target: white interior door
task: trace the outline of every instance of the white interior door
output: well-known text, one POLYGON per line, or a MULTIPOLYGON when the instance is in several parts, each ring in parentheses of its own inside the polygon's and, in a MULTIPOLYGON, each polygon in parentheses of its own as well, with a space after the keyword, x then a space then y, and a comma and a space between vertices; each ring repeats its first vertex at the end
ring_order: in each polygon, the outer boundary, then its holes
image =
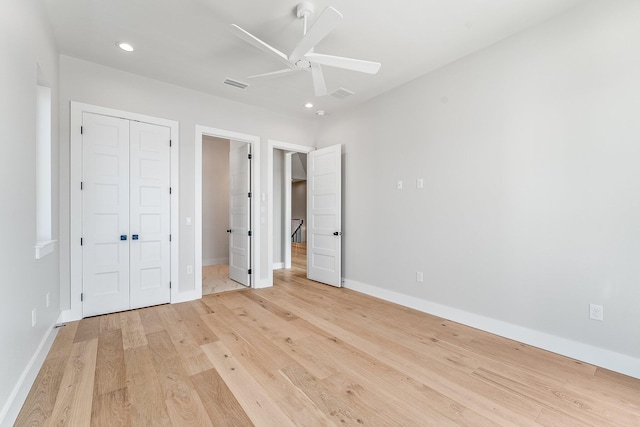
POLYGON ((250 235, 251 201, 250 195, 251 191, 250 184, 250 144, 235 141, 231 141, 229 158, 230 176, 230 201, 229 206, 230 212, 229 219, 230 223, 229 250, 229 278, 246 286, 250 286, 250 270, 251 266, 250 251, 251 240, 250 235))
POLYGON ((130 283, 130 308, 137 308, 170 302, 170 129, 163 126, 131 121, 130 126, 130 283))
POLYGON ((341 145, 330 146, 307 153, 307 275, 309 279, 341 288, 341 145))
POLYGON ((112 312, 129 309, 129 243, 128 239, 129 229, 129 120, 87 113, 83 113, 83 148, 83 198, 82 238, 83 256, 83 317, 112 312))

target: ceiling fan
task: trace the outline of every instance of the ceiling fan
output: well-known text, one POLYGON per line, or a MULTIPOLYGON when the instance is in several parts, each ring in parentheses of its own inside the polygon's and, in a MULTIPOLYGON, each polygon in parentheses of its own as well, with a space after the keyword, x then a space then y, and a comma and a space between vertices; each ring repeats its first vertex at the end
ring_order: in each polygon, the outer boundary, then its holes
POLYGON ((331 6, 324 9, 311 28, 307 32, 307 20, 314 15, 314 5, 308 1, 304 1, 297 5, 296 13, 297 17, 303 20, 303 36, 288 56, 282 52, 233 23, 229 28, 236 36, 284 63, 288 68, 247 77, 251 79, 277 77, 300 71, 311 71, 315 94, 317 96, 323 96, 327 94, 327 89, 321 66, 323 65, 371 74, 376 74, 380 67, 380 63, 317 53, 314 52, 314 47, 332 31, 337 27, 343 17, 341 13, 331 6))

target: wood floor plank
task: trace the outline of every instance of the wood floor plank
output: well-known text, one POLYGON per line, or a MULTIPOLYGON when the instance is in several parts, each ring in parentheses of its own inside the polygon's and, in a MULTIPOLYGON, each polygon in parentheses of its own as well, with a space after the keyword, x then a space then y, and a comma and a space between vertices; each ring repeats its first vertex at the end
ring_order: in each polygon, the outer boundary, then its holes
POLYGON ((96 427, 100 426, 111 427, 126 427, 132 425, 130 413, 130 406, 128 398, 128 391, 126 387, 109 392, 95 397, 92 409, 91 426, 96 427))
POLYGON ((158 308, 160 317, 166 330, 178 352, 180 360, 188 375, 192 375, 212 368, 213 366, 191 334, 187 325, 185 325, 181 318, 172 306, 162 306, 158 308))
POLYGON ((236 358, 240 364, 260 385, 272 400, 277 401, 279 406, 296 425, 330 425, 331 423, 324 413, 318 409, 308 397, 281 375, 280 368, 286 366, 281 363, 286 360, 286 364, 294 363, 293 359, 289 358, 266 338, 257 336, 241 322, 225 322, 223 309, 216 312, 206 316, 202 316, 208 326, 217 331, 221 341, 236 358))
POLYGON ((279 305, 261 297, 258 293, 254 292, 239 292, 238 295, 249 299, 259 305, 264 309, 283 319, 288 321, 297 319, 298 317, 289 311, 282 309, 279 305))
POLYGON ((147 336, 150 350, 155 371, 157 372, 164 396, 165 403, 173 425, 186 425, 213 426, 202 403, 189 378, 186 374, 171 339, 166 331, 161 331, 147 336))
POLYGON ((53 410, 45 425, 89 425, 91 418, 94 382, 98 340, 94 338, 90 340, 82 340, 74 343, 71 353, 67 361, 53 410))
POLYGON ((112 330, 117 330, 121 329, 120 313, 113 313, 105 315, 99 317, 100 321, 99 325, 99 332, 101 333, 106 332, 112 330))
POLYGON ((195 389, 203 402, 210 419, 216 426, 225 427, 248 427, 253 426, 253 424, 242 407, 238 402, 233 393, 214 368, 191 376, 195 389))
POLYGON ((218 338, 213 331, 205 326, 201 318, 203 314, 208 314, 212 311, 200 301, 191 302, 176 304, 173 307, 188 329, 198 345, 202 345, 217 341, 218 338))
MULTIPOLYGON (((281 370, 282 374, 294 385, 306 394, 314 403, 318 408, 324 412, 335 425, 358 426, 364 425, 364 421, 367 417, 368 413, 366 408, 352 406, 340 396, 333 392, 320 380, 314 377, 299 365, 293 364, 281 370)), ((396 423, 391 425, 400 425, 396 423)))
POLYGON ((125 358, 128 394, 132 424, 144 426, 168 426, 172 425, 171 421, 168 415, 160 383, 153 365, 151 353, 147 345, 132 348, 125 350, 125 358))
POLYGON ((77 330, 74 339, 74 343, 96 339, 98 337, 100 330, 100 317, 97 316, 84 319, 80 322, 78 322, 77 330))
POLYGON ((52 359, 61 358, 67 358, 70 354, 77 330, 80 322, 70 322, 56 329, 57 333, 56 337, 48 354, 47 357, 52 359))
POLYGON ((124 350, 130 349, 147 345, 147 341, 141 319, 138 311, 128 311, 120 313, 122 337, 124 350))
POLYGON ((255 425, 288 426, 296 426, 293 422, 271 399, 261 386, 250 376, 233 355, 220 341, 202 346, 205 353, 236 398, 248 416, 255 425))
POLYGON ((232 312, 226 307, 222 305, 216 305, 215 312, 201 317, 209 328, 215 332, 219 337, 226 337, 225 342, 237 341, 238 345, 250 345, 256 349, 259 353, 261 358, 266 359, 269 365, 279 368, 292 364, 293 360, 289 355, 277 350, 278 346, 260 332, 243 322, 237 321, 232 312))
POLYGON ((44 425, 45 421, 51 416, 63 376, 64 370, 68 357, 58 357, 54 358, 47 358, 42 366, 27 398, 16 420, 15 425, 20 426, 39 426, 44 425))
POLYGON ((112 330, 108 329, 99 334, 98 341, 95 380, 95 394, 98 396, 120 390, 126 387, 126 375, 122 332, 120 329, 112 330))
POLYGON ((162 321, 159 316, 159 311, 158 313, 157 307, 150 307, 138 310, 145 334, 150 334, 161 331, 165 330, 164 325, 162 321))

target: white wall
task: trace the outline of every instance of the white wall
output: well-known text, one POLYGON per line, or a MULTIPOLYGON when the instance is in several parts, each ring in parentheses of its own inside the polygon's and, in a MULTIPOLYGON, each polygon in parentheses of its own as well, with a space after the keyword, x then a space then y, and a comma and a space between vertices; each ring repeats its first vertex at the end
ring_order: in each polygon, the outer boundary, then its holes
POLYGON ((282 237, 283 232, 284 200, 284 175, 285 160, 284 162, 285 151, 278 149, 274 149, 273 158, 273 246, 273 265, 284 263, 284 257, 285 250, 284 246, 285 242, 282 237))
MULTIPOLYGON (((307 217, 306 213, 307 209, 307 181, 298 181, 291 184, 292 186, 292 198, 291 209, 292 211, 291 218, 296 219, 301 219, 304 221, 301 229, 302 235, 302 242, 306 242, 307 217)), ((292 233, 296 230, 292 229, 292 233)))
POLYGON ((229 151, 230 141, 204 135, 202 147, 202 174, 203 178, 202 187, 202 251, 203 265, 227 264, 229 256, 229 236, 226 230, 230 227, 229 216, 229 151))
POLYGON ((36 89, 38 64, 42 71, 44 79, 52 89, 52 237, 57 240, 58 232, 58 164, 58 110, 57 106, 58 88, 58 56, 51 32, 39 0, 7 0, 2 3, 0 21, 0 132, 3 154, 0 158, 0 223, 2 227, 2 243, 0 247, 0 289, 3 296, 0 300, 0 425, 12 425, 54 336, 53 327, 59 313, 59 249, 39 260, 35 260, 36 226, 36 89), (37 322, 34 328, 31 324, 31 311, 36 308, 37 322), (50 306, 46 307, 46 293, 50 294, 50 306))
MULTIPOLYGON (((185 217, 194 217, 194 156, 195 124, 261 136, 261 152, 266 152, 267 138, 290 141, 309 146, 313 145, 314 122, 276 114, 261 108, 238 103, 93 63, 60 55, 60 119, 61 227, 61 291, 63 308, 70 307, 69 282, 69 243, 68 238, 69 204, 69 101, 75 101, 179 121, 180 129, 180 213, 180 291, 188 292, 195 289, 194 276, 186 274, 186 265, 194 265, 194 227, 185 225, 185 217)), ((260 238, 262 254, 267 253, 267 227, 263 225, 260 238)), ((266 156, 261 156, 260 180, 266 183, 266 156)), ((260 270, 262 275, 259 279, 266 280, 267 262, 265 255, 261 261, 260 270)), ((266 209, 259 213, 261 224, 265 225, 268 219, 266 209)), ((265 190, 257 189, 258 194, 265 190)))
POLYGON ((317 146, 344 143, 344 275, 351 286, 415 302, 449 313, 504 326, 521 334, 530 333, 536 346, 565 347, 564 351, 640 377, 640 341, 638 337, 640 289, 640 59, 637 46, 640 39, 640 1, 620 0, 613 2, 591 2, 557 18, 440 69, 373 100, 351 112, 324 117, 317 146), (604 322, 588 319, 589 302, 604 305, 604 322), (424 271, 424 283, 416 283, 416 271, 424 271), (417 178, 424 178, 424 189, 416 189, 417 178), (396 190, 397 180, 404 180, 404 190, 396 190))

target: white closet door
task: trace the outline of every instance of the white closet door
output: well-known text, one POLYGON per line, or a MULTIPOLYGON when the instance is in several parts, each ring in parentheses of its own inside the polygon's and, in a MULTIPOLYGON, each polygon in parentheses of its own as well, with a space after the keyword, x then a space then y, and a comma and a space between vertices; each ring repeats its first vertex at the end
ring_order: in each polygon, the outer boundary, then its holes
POLYGON ((341 288, 341 145, 335 145, 307 153, 307 216, 308 220, 307 233, 307 278, 341 288))
POLYGON ((130 308, 137 308, 170 302, 170 129, 163 126, 131 121, 130 126, 130 283, 130 308))
POLYGON ((250 170, 250 144, 231 141, 230 154, 230 201, 229 205, 230 213, 229 260, 229 278, 246 286, 250 286, 250 239, 249 235, 250 225, 250 170))
POLYGON ((129 120, 120 119, 88 113, 84 113, 82 142, 83 158, 83 224, 82 228, 83 268, 83 317, 129 309, 129 242, 128 238, 129 230, 129 120))

